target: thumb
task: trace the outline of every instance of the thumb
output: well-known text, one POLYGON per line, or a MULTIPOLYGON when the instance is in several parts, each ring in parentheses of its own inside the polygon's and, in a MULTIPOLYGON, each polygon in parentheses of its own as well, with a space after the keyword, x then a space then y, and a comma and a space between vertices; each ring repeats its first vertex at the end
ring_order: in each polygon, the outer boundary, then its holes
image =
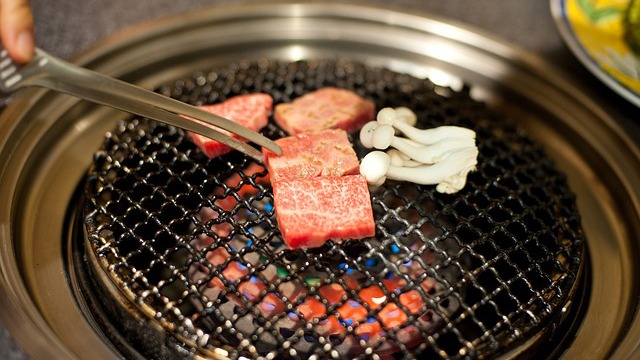
POLYGON ((16 61, 21 63, 28 62, 33 56, 35 49, 33 16, 29 4, 29 0, 0 0, 0 39, 11 57, 16 61))

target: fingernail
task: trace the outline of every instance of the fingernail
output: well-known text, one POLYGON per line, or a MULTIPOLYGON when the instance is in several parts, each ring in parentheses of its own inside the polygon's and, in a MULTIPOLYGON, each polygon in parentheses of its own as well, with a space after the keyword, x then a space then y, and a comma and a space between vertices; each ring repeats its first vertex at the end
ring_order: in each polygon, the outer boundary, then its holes
POLYGON ((18 36, 16 44, 17 48, 17 51, 23 59, 30 59, 34 51, 34 41, 33 37, 31 33, 27 31, 22 31, 18 36))

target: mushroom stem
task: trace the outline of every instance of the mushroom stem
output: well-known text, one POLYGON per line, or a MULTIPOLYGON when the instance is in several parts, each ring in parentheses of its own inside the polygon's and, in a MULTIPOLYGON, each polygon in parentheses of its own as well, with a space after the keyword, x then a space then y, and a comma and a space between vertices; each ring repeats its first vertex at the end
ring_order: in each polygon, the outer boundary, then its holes
POLYGON ((425 165, 413 167, 402 167, 390 165, 387 170, 386 177, 389 179, 409 181, 419 184, 426 185, 435 185, 442 182, 453 183, 460 178, 465 178, 468 172, 475 169, 477 162, 477 149, 473 148, 469 148, 453 152, 449 157, 442 161, 432 165, 425 165))
POLYGON ((441 126, 436 128, 423 130, 412 127, 417 117, 409 108, 385 108, 379 111, 376 120, 365 124, 360 133, 360 140, 364 147, 382 150, 390 148, 386 153, 379 151, 370 152, 362 159, 360 171, 371 185, 381 185, 388 179, 408 181, 423 185, 437 185, 435 190, 445 193, 453 193, 465 187, 467 174, 476 168, 478 152, 475 141, 476 136, 473 130, 455 126, 441 126), (395 136, 397 131, 407 137, 395 136))
POLYGON ((468 148, 452 152, 445 160, 432 165, 422 165, 413 167, 409 167, 394 165, 389 155, 381 151, 373 151, 366 155, 361 162, 360 171, 370 184, 378 186, 383 184, 386 179, 408 181, 423 185, 438 185, 435 190, 445 193, 452 193, 458 191, 463 188, 466 182, 466 177, 469 172, 475 169, 477 162, 477 156, 478 152, 476 148, 468 148))
POLYGON ((408 138, 419 143, 426 145, 430 145, 441 141, 447 138, 465 138, 476 139, 475 131, 466 128, 455 126, 442 126, 430 129, 418 129, 405 123, 396 120, 392 126, 400 131, 408 138))
POLYGON ((396 109, 396 119, 401 121, 411 126, 415 126, 417 122, 417 117, 415 113, 410 109, 406 107, 399 107, 397 108, 396 109))
POLYGON ((452 151, 462 149, 475 147, 475 139, 471 138, 445 138, 440 141, 430 145, 421 145, 412 140, 396 137, 391 141, 391 146, 397 149, 413 160, 426 164, 433 164, 442 160, 452 151))
POLYGON ((384 124, 380 125, 376 122, 368 122, 362 129, 360 133, 360 137, 362 144, 366 147, 384 150, 390 147, 396 148, 410 158, 424 164, 433 164, 443 159, 450 151, 471 147, 475 147, 475 138, 471 137, 449 137, 443 138, 439 141, 429 145, 425 145, 412 140, 395 136, 394 131, 392 126, 384 124))
POLYGON ((425 164, 413 160, 409 157, 400 151, 392 148, 386 151, 387 155, 391 158, 391 164, 397 166, 414 167, 423 165, 425 164))
POLYGON ((402 107, 394 108, 388 107, 380 110, 377 115, 376 120, 380 125, 392 125, 396 122, 402 122, 408 125, 413 126, 417 123, 417 117, 415 113, 410 109, 406 107, 402 107))

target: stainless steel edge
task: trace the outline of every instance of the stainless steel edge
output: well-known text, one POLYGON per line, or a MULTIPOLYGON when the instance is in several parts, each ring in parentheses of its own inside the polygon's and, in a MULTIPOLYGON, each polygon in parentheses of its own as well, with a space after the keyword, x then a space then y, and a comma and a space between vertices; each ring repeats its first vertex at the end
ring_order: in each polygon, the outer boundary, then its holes
MULTIPOLYGON (((269 4, 202 11, 146 25, 114 37, 79 58, 76 63, 149 87, 219 63, 246 58, 271 57, 293 60, 312 57, 345 56, 419 76, 433 76, 455 85, 463 81, 473 84, 472 93, 519 120, 547 148, 567 174, 578 197, 594 273, 588 312, 571 348, 565 354, 565 358, 625 358, 637 355, 640 327, 637 308, 638 285, 633 274, 638 274, 640 201, 640 151, 607 113, 537 58, 467 27, 424 16, 362 6, 331 4, 321 5, 269 4)), ((66 208, 104 135, 124 114, 51 93, 26 91, 3 113, 0 122, 0 204, 8 205, 0 207, 0 305, 9 311, 0 313, 0 319, 33 358, 117 358, 117 354, 96 334, 77 307, 66 278, 62 247, 66 208)))

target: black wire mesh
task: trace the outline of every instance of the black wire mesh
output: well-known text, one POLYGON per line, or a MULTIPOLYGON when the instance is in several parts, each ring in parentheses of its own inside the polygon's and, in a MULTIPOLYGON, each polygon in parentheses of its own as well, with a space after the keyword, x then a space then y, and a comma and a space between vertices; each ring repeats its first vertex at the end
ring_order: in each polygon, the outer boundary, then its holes
MULTIPOLYGON (((223 348, 227 357, 395 358, 476 358, 494 355, 518 344, 557 318, 577 280, 584 245, 574 198, 563 177, 543 150, 509 121, 469 97, 468 89, 456 92, 407 75, 344 60, 285 62, 264 60, 221 67, 158 89, 161 93, 195 105, 217 102, 238 94, 257 92, 271 93, 275 103, 289 101, 305 93, 328 85, 351 89, 382 107, 408 106, 418 114, 419 126, 459 125, 475 129, 480 152, 478 170, 470 175, 467 186, 454 196, 436 193, 434 187, 392 182, 371 192, 377 230, 374 238, 337 244, 330 241, 320 249, 290 251, 284 248, 276 222, 268 176, 262 165, 236 152, 208 160, 178 129, 139 118, 124 122, 108 136, 90 171, 86 191, 85 220, 91 247, 114 282, 151 318, 194 350, 202 353, 223 348)), ((286 135, 273 122, 262 132, 273 139, 286 135)), ((360 158, 366 152, 355 139, 351 139, 360 158)))

